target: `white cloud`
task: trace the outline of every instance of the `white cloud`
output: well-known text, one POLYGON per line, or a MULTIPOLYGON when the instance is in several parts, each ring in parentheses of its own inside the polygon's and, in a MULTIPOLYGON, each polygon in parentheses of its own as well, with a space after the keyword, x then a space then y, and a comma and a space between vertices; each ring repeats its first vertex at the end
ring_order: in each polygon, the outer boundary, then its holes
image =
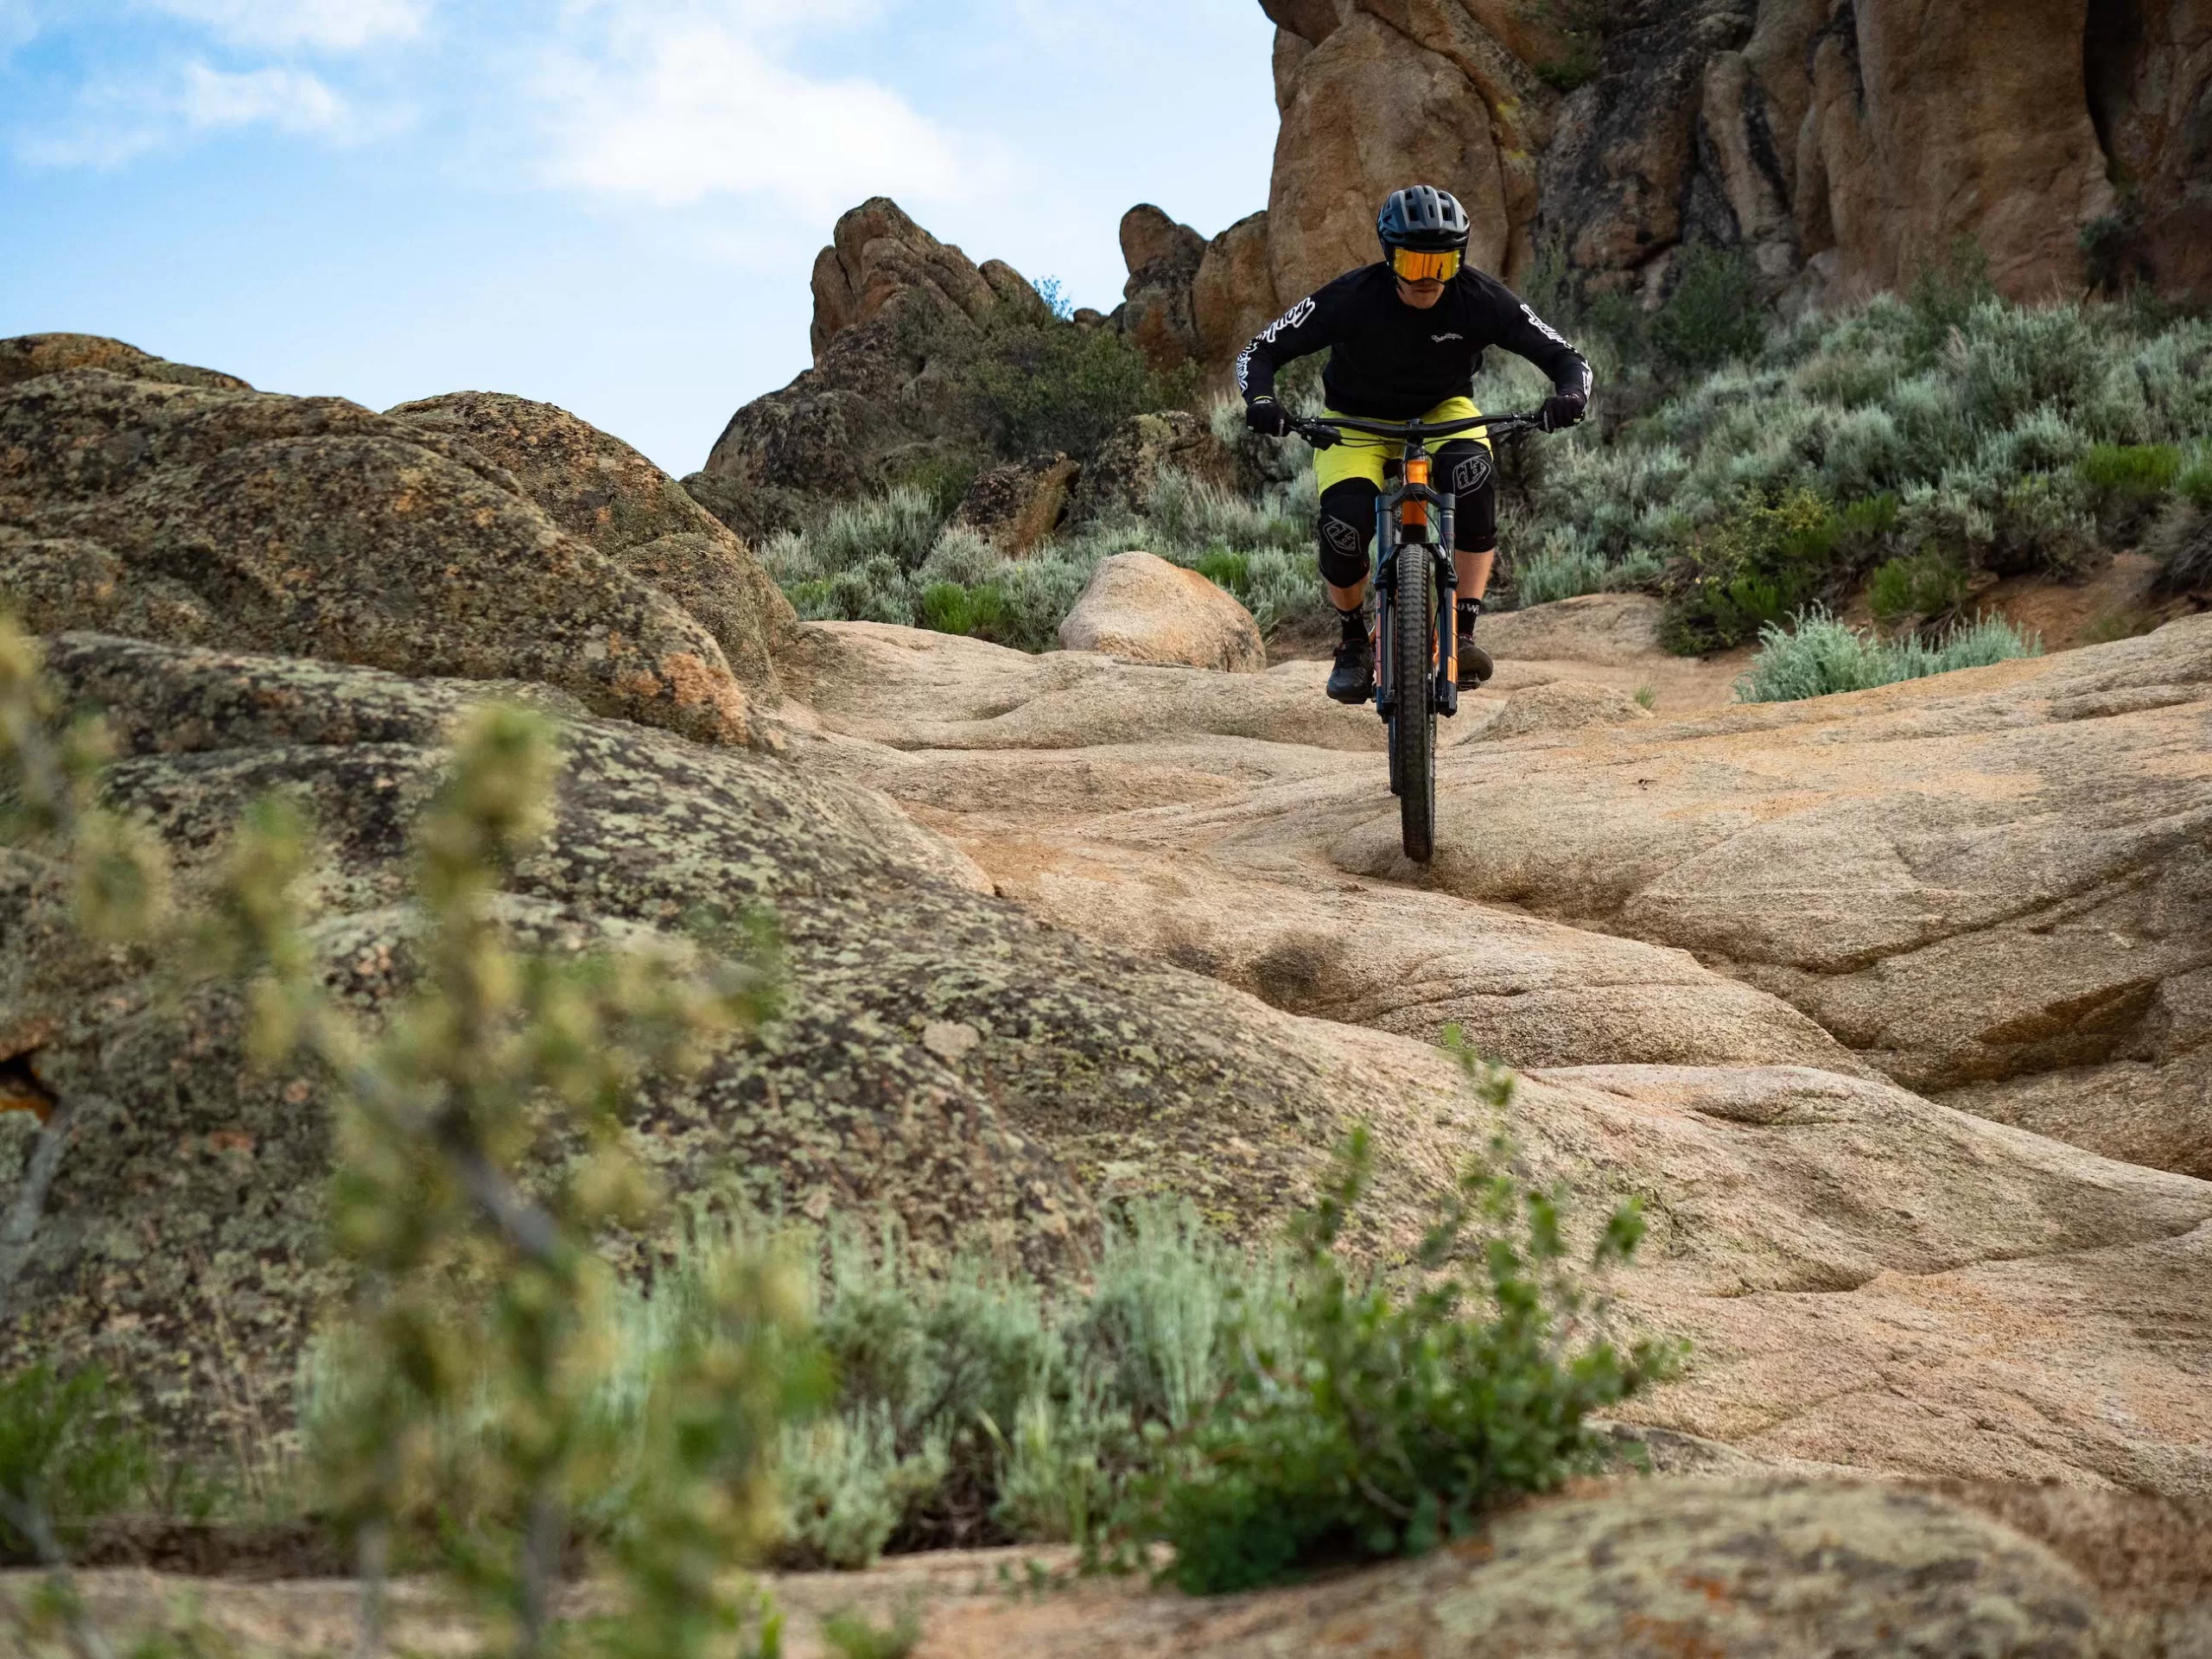
POLYGON ((995 157, 928 120, 895 93, 866 79, 812 78, 772 56, 764 43, 789 30, 861 21, 878 10, 867 0, 724 0, 721 5, 673 8, 629 0, 575 14, 583 26, 542 60, 534 88, 550 140, 543 173, 554 183, 672 207, 723 194, 767 196, 814 215, 834 212, 874 193, 903 194, 927 201, 959 199, 1004 169, 995 157))
POLYGON ((72 120, 60 130, 28 139, 19 148, 24 160, 41 165, 111 167, 196 136, 264 124, 291 134, 346 141, 362 136, 365 124, 351 104, 314 73, 287 67, 268 67, 245 73, 224 72, 200 60, 189 60, 153 86, 113 83, 86 88, 72 120))
POLYGON ((355 51, 374 44, 407 40, 420 33, 431 9, 432 0, 142 0, 149 9, 206 28, 226 41, 240 46, 276 49, 302 48, 334 52, 355 51))

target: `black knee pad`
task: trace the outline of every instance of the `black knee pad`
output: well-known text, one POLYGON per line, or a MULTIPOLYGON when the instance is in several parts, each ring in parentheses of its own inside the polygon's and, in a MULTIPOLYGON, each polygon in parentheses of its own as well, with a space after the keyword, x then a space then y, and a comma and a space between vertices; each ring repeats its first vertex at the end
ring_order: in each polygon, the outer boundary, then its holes
POLYGON ((1497 546, 1497 484, 1494 461, 1487 448, 1471 440, 1453 440, 1438 449, 1433 475, 1455 498, 1454 541, 1458 550, 1481 552, 1497 546))
POLYGON ((1370 575, 1370 549, 1374 535, 1376 512, 1380 493, 1373 483, 1354 478, 1332 486, 1321 494, 1319 534, 1320 570, 1325 582, 1338 588, 1356 587, 1370 575))

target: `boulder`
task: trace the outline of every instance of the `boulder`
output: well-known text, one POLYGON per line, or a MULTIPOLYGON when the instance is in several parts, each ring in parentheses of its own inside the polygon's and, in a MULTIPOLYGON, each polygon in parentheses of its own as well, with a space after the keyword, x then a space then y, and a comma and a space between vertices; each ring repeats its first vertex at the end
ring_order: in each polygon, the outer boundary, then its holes
POLYGON ((1097 652, 1140 664, 1179 664, 1235 673, 1256 673, 1266 667, 1265 645, 1253 616, 1232 595, 1195 571, 1179 567, 1147 552, 1131 551, 1103 561, 1058 631, 1063 650, 1097 652))
POLYGON ((1062 453, 988 467, 979 474, 963 495, 950 521, 953 526, 972 530, 1011 557, 1027 553, 1050 535, 1068 514, 1071 494, 1084 468, 1062 453))
POLYGON ((1135 415, 1118 426, 1083 471, 1071 500, 1071 517, 1077 522, 1093 522, 1121 517, 1141 517, 1149 512, 1154 494, 1162 475, 1172 472, 1226 486, 1236 482, 1236 457, 1212 433, 1207 423, 1185 410, 1135 415))
POLYGON ((0 340, 0 389, 44 375, 76 368, 102 369, 130 378, 175 385, 238 391, 252 390, 245 381, 216 371, 170 362, 121 341, 104 337, 72 334, 44 334, 0 340))
POLYGON ((1497 658, 1625 664, 1652 658, 1665 659, 1659 636, 1664 606, 1660 601, 1641 594, 1600 594, 1583 595, 1510 612, 1484 614, 1478 622, 1476 639, 1497 658))
POLYGON ((1120 241, 1129 276, 1125 286, 1122 327, 1124 333, 1157 370, 1170 370, 1199 355, 1202 346, 1193 308, 1192 284, 1207 250, 1207 241, 1189 227, 1175 222, 1156 206, 1143 203, 1129 210, 1122 221, 1120 241))
MULTIPOLYGON (((339 399, 294 397, 80 366, 0 387, 0 580, 33 629, 94 628, 176 643, 285 652, 410 672, 537 683, 568 692, 589 709, 718 743, 746 741, 749 693, 710 627, 626 561, 563 531, 512 474, 478 450, 462 423, 378 415, 339 399)), ((718 622, 740 644, 753 688, 772 684, 766 646, 788 608, 750 569, 750 556, 717 539, 718 622)), ((563 416, 582 449, 622 448, 563 416)), ((35 340, 12 344, 18 359, 46 349, 35 340)), ((558 461, 540 470, 540 488, 562 467, 558 461)))
POLYGON ((388 415, 460 440, 512 475, 524 491, 563 531, 594 547, 674 600, 715 635, 733 672, 757 695, 774 692, 773 652, 791 638, 798 622, 789 603, 741 540, 636 449, 557 407, 500 393, 464 392, 398 405, 388 415))

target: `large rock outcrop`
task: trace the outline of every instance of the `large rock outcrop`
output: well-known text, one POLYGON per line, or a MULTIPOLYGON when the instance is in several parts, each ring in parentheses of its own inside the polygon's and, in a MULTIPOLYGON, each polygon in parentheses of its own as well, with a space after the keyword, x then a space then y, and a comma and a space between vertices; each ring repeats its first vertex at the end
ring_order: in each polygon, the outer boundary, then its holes
POLYGON ((1419 180, 1454 190, 1474 219, 1473 258, 1513 284, 1528 278, 1539 249, 1555 251, 1578 288, 1657 299, 1672 286, 1675 250, 1692 242, 1743 250, 1770 293, 1822 302, 1905 285, 1974 245, 2001 291, 2028 301, 2098 283, 2141 283, 2178 298, 2212 298, 2212 16, 2203 0, 1695 0, 1565 8, 1494 0, 1261 0, 1277 29, 1273 71, 1281 118, 1267 210, 1206 242, 1185 297, 1160 270, 1131 281, 1147 316, 1190 317, 1173 342, 1219 377, 1246 339, 1299 296, 1373 256, 1372 216, 1388 191, 1419 180))
POLYGON ((774 688, 773 653, 792 638, 798 621, 787 600, 742 542, 665 474, 632 447, 554 406, 504 394, 466 391, 400 405, 386 412, 429 431, 451 435, 512 475, 526 494, 567 534, 588 543, 675 601, 713 633, 734 673, 756 692, 774 688))
POLYGON ((979 330, 1000 315, 1039 321, 1049 316, 1044 302, 1019 272, 995 259, 978 266, 957 248, 941 243, 887 198, 874 198, 843 215, 813 269, 813 365, 782 391, 755 399, 736 410, 689 488, 742 535, 796 525, 814 505, 867 493, 929 464, 982 451, 988 436, 977 411, 949 385, 949 365, 973 353, 979 330))
POLYGON ((753 699, 774 694, 771 647, 791 613, 741 543, 672 495, 670 482, 635 453, 556 410, 480 395, 382 416, 342 400, 260 394, 226 378, 159 364, 124 346, 72 336, 8 341, 3 359, 39 371, 0 386, 0 589, 35 630, 96 629, 173 643, 276 652, 454 677, 535 682, 570 693, 592 709, 718 742, 745 741, 753 699), (527 481, 486 455, 486 448, 523 463, 527 481))

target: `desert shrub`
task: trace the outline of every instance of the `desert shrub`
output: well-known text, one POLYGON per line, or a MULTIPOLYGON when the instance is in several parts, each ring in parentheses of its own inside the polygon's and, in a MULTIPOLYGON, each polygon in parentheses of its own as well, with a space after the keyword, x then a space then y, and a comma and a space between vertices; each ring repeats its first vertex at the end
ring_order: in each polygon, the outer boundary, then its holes
POLYGON ((1696 532, 1666 575, 1669 601, 1664 627, 1670 648, 1688 652, 1723 648, 1752 638, 1764 627, 1803 607, 1827 581, 1838 531, 1828 503, 1809 490, 1798 489, 1774 495, 1748 494, 1728 517, 1696 532))
MULTIPOLYGON (((1239 1342, 1236 1370, 1185 1434, 1164 1437, 1159 1465, 1140 1484, 1133 1533, 1173 1545, 1173 1578, 1188 1592, 1215 1593, 1287 1578, 1327 1562, 1418 1553, 1471 1529, 1491 1507, 1517 1494, 1547 1491, 1605 1460, 1605 1445, 1586 1420, 1670 1374, 1675 1351, 1640 1340, 1624 1353, 1605 1337, 1602 1306, 1581 1267, 1599 1274, 1634 1254, 1643 1224, 1633 1202, 1617 1209, 1578 1262, 1558 1191, 1535 1187, 1511 1174, 1511 1148, 1501 1135, 1470 1168, 1425 1236, 1409 1275, 1399 1285, 1352 1266, 1343 1249, 1370 1179, 1372 1147, 1363 1129, 1342 1148, 1319 1200, 1294 1225, 1289 1295, 1278 1329, 1239 1342)), ((1491 1084, 1501 1108, 1510 1080, 1491 1084)))
MULTIPOLYGON (((1744 636, 1812 599, 1840 598, 1860 573, 1923 553, 1941 554, 1972 572, 2075 574, 2114 538, 2132 533, 2158 503, 2139 494, 2164 463, 2139 455, 2117 462, 2098 451, 2174 448, 2187 455, 2212 432, 2212 323, 2128 307, 2066 304, 2024 308, 1996 297, 1970 249, 1926 272, 1908 296, 1878 296, 1840 315, 1807 315, 1767 329, 1761 345, 1703 373, 1685 373, 1632 343, 1611 378, 1600 370, 1599 397, 1640 410, 1609 435, 1590 429, 1541 442, 1536 488, 1511 516, 1523 568, 1541 563, 1559 592, 1598 582, 1598 559, 1617 575, 1629 560, 1662 553, 1682 576, 1681 551, 1742 553, 1743 503, 1809 493, 1845 505, 1894 497, 1897 518, 1885 526, 1840 524, 1811 585, 1795 595, 1769 571, 1737 596, 1755 602, 1718 630, 1704 617, 1669 635, 1681 649, 1708 649, 1720 632, 1744 636)), ((1591 308, 1567 305, 1568 334, 1586 326, 1591 308)), ((1725 599, 1743 572, 1719 584, 1725 599)))
POLYGON ((930 582, 921 589, 914 607, 917 625, 937 632, 997 640, 1007 627, 1007 608, 1004 591, 996 582, 988 582, 971 587, 953 582, 941 581, 930 582))
POLYGON ((95 1366, 66 1374, 41 1363, 0 1379, 0 1560, 10 1556, 49 1565, 79 1538, 85 1523, 104 1517, 143 1496, 152 1470, 149 1448, 130 1421, 124 1401, 105 1372, 95 1366))
POLYGON ((840 504, 805 533, 807 542, 817 566, 825 572, 844 569, 876 557, 887 558, 902 574, 917 571, 935 546, 950 513, 918 488, 902 485, 869 500, 840 504))
POLYGON ((2145 548, 2158 563, 2158 586, 2172 592, 2200 592, 2212 590, 2212 505, 2189 499, 2169 508, 2146 538, 2145 548))
POLYGON ((1056 318, 1039 319, 1010 313, 992 320, 975 355, 952 371, 953 394, 972 403, 998 454, 1009 459, 1058 451, 1084 458, 1094 453, 1118 424, 1138 412, 1182 406, 1196 394, 1197 372, 1189 368, 1165 375, 1154 370, 1137 348, 1112 329, 1082 327, 1056 318))
POLYGON ((2075 463, 2081 479, 2089 492, 2101 531, 2108 537, 2124 536, 2140 527, 2152 517, 2159 503, 2175 492, 2183 473, 2184 457, 2180 447, 2171 444, 2100 444, 2092 447, 2075 463))
POLYGON ((1674 288, 1650 321, 1650 342, 1663 360, 1680 370, 1710 369, 1732 358, 1750 356, 1759 349, 1766 332, 1765 315, 1758 294, 1756 275, 1744 253, 1700 244, 1686 246, 1677 253, 1674 288))
POLYGON ((1869 585, 1868 603, 1876 620, 1891 623, 1908 617, 1933 617, 1945 614, 1965 601, 1967 587, 1967 571, 1955 557, 1933 550, 1889 561, 1877 569, 1869 585))
POLYGON ((1817 607, 1799 615, 1790 627, 1771 623, 1761 631, 1762 645, 1750 671, 1736 683, 1737 701, 1747 702, 1793 701, 1866 689, 2042 653, 2040 641, 2000 618, 1989 614, 1956 624, 1930 643, 1911 637, 1891 642, 1844 624, 1817 607))
POLYGON ((2176 483, 2176 493, 2184 503, 2201 508, 2212 508, 2212 449, 2198 454, 2179 475, 2176 483))

